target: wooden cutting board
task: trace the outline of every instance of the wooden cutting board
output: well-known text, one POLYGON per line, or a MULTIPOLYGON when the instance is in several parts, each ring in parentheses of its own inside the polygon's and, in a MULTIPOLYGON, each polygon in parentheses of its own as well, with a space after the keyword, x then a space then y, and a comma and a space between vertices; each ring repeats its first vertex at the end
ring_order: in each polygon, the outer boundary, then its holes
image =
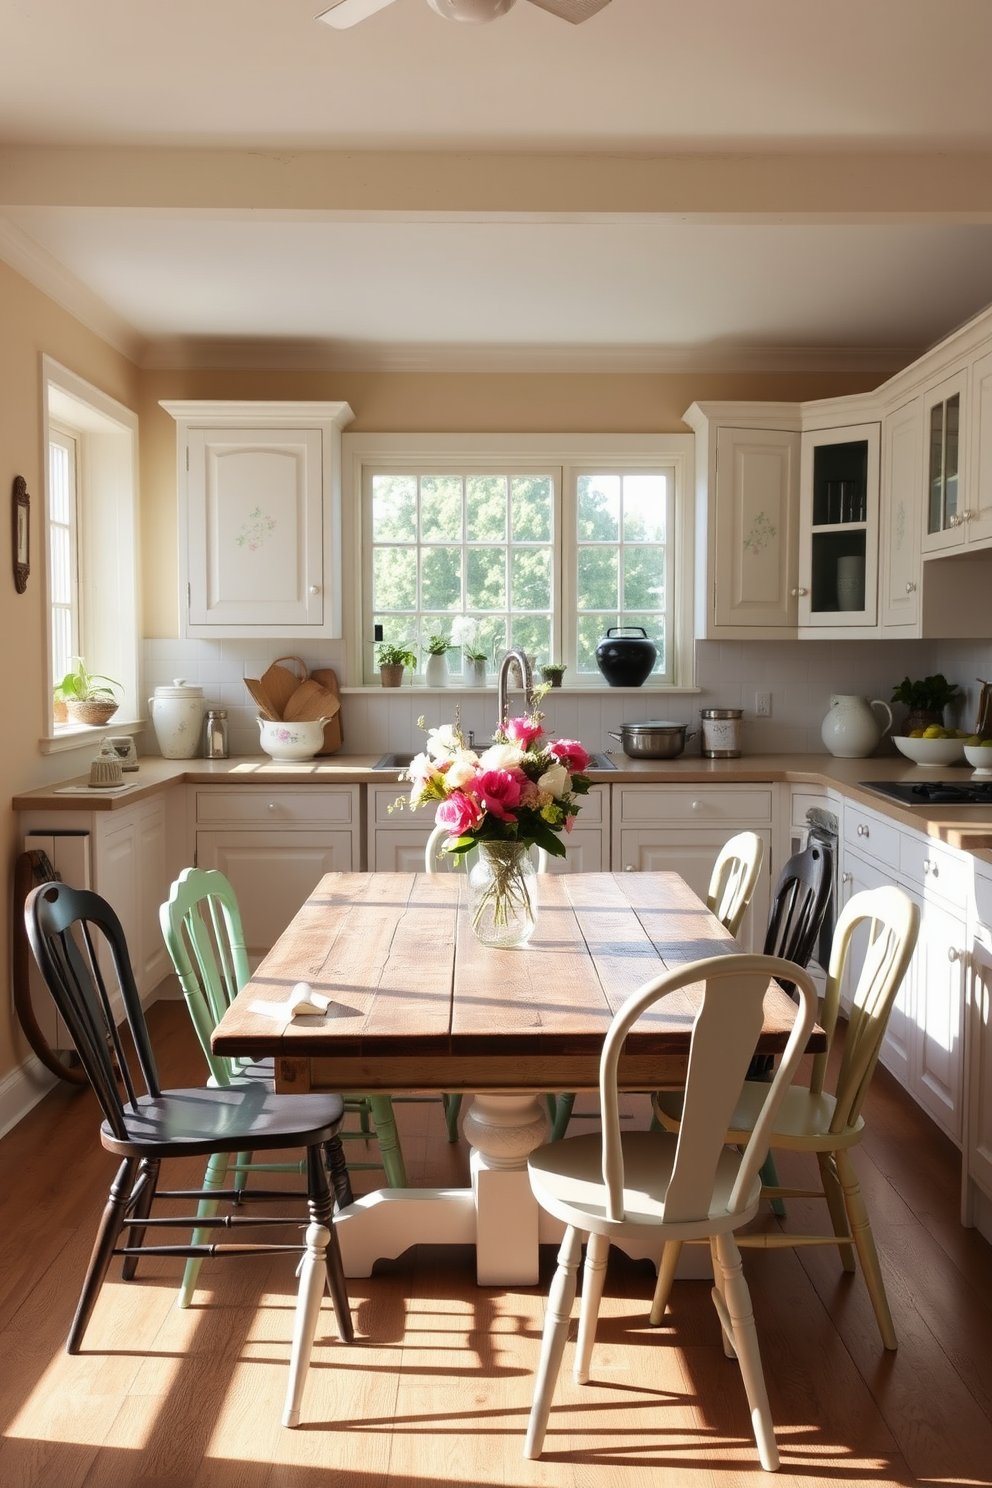
POLYGON ((336 715, 340 707, 340 698, 311 677, 299 685, 285 706, 283 717, 287 721, 330 719, 336 715))
POLYGON ((318 683, 338 700, 338 711, 325 726, 323 747, 317 751, 318 756, 331 754, 340 750, 343 742, 339 686, 336 674, 332 668, 317 669, 311 673, 311 680, 318 683))

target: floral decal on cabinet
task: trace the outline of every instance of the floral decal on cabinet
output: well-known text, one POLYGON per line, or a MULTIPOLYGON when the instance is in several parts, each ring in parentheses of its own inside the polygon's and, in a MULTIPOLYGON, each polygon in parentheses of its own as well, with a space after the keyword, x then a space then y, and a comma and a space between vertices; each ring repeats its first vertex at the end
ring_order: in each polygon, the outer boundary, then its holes
POLYGON ((271 535, 277 523, 273 517, 264 515, 260 507, 256 506, 243 524, 235 540, 238 546, 252 552, 258 550, 271 535))
POLYGON ((763 511, 756 514, 749 532, 744 536, 743 547, 745 551, 749 549, 755 557, 773 541, 777 534, 777 529, 763 511))

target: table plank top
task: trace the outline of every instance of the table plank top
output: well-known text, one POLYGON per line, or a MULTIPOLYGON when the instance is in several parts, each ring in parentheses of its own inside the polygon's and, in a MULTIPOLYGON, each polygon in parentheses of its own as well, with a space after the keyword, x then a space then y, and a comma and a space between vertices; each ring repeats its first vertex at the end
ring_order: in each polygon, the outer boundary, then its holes
MULTIPOLYGON (((470 930, 464 874, 332 873, 324 877, 229 1009, 214 1034, 213 1047, 218 1054, 299 1059, 333 1057, 335 1061, 424 1060, 435 1081, 443 1063, 495 1057, 521 1061, 597 1057, 613 1014, 644 982, 680 962, 735 951, 736 943, 676 873, 540 875, 538 923, 525 949, 495 949, 481 945, 470 930), (255 1010, 257 1003, 283 1003, 300 980, 332 1000, 326 1015, 280 1021, 255 1010)), ((627 1041, 630 1055, 686 1055, 695 1000, 690 988, 641 1018, 627 1041)), ((784 1048, 796 1007, 773 983, 765 999, 765 1023, 758 1049, 771 1054, 784 1048)))

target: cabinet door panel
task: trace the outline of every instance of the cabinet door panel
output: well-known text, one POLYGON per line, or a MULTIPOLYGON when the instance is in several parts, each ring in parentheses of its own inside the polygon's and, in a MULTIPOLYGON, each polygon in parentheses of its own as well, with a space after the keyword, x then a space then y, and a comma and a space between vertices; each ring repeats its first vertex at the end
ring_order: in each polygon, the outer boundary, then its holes
POLYGON ((189 534, 190 624, 200 626, 262 623, 320 626, 323 606, 322 539, 321 438, 319 430, 231 429, 192 429, 189 434, 188 515, 189 534))
POLYGON ((992 1201, 992 948, 988 943, 989 931, 983 928, 980 937, 974 939, 971 949, 968 1004, 969 1096, 964 1139, 963 1190, 963 1219, 965 1223, 974 1223, 976 1205, 973 1185, 992 1201))
POLYGON ((918 398, 884 418, 883 435, 882 485, 883 557, 880 578, 882 627, 909 627, 908 634, 917 634, 920 621, 921 544, 922 442, 922 404, 918 398))
POLYGON ((796 622, 796 523, 799 453, 799 435, 788 431, 722 428, 717 433, 717 522, 715 535, 713 611, 716 625, 779 627, 794 633, 796 622))
POLYGON ((237 895, 249 950, 254 953, 268 951, 326 872, 353 870, 351 833, 339 832, 304 833, 300 832, 197 833, 197 866, 218 869, 230 880, 237 895))
POLYGON ((992 543, 992 352, 977 361, 972 368, 971 397, 972 438, 968 488, 966 495, 965 505, 970 514, 966 524, 966 540, 970 546, 989 547, 992 543))
POLYGON ((913 965, 917 1036, 913 1092, 920 1103, 951 1138, 960 1145, 962 1138, 962 988, 965 942, 964 922, 929 899, 921 907, 921 933, 913 965))

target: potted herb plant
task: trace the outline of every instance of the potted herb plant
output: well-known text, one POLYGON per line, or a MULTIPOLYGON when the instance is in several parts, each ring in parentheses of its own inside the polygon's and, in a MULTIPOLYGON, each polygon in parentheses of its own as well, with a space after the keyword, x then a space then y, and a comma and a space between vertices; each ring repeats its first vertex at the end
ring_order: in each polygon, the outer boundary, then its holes
POLYGON ((428 687, 446 687, 448 680, 447 652, 452 649, 451 639, 436 633, 430 633, 422 649, 427 653, 427 662, 425 668, 425 682, 428 687))
POLYGON ((376 644, 376 663, 380 669, 381 686, 386 687, 399 687, 402 683, 404 668, 415 668, 417 663, 416 653, 405 643, 396 644, 383 641, 376 644))
POLYGON ((945 706, 961 695, 960 688, 955 684, 949 683, 943 674, 935 674, 920 680, 911 681, 908 675, 893 690, 892 701, 904 704, 908 710, 903 727, 907 736, 931 726, 943 726, 945 706))
POLYGON ((562 680, 566 667, 562 664, 549 663, 541 666, 540 670, 542 678, 552 688, 560 688, 562 684, 562 680))
POLYGON ((118 709, 119 700, 115 693, 123 693, 122 684, 104 675, 89 672, 82 657, 73 658, 74 664, 55 690, 55 703, 63 702, 69 721, 97 726, 107 723, 118 709))

